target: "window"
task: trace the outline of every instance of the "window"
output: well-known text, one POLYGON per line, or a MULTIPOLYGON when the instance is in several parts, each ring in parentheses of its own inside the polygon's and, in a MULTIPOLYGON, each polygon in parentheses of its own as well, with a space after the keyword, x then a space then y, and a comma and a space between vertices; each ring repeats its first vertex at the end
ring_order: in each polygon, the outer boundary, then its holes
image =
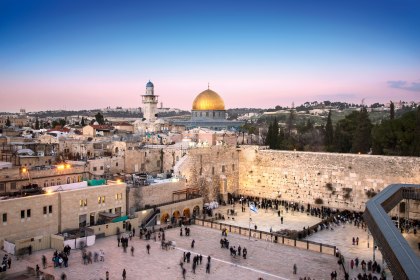
POLYGON ((25 210, 21 210, 21 219, 24 219, 25 217, 25 210))
POLYGON ((105 203, 105 196, 102 196, 102 203, 105 203))
POLYGON ((201 166, 200 168, 200 170, 199 174, 202 175, 203 170, 201 166))
POLYGON ((216 168, 212 167, 212 175, 216 174, 215 173, 215 169, 216 168))
POLYGON ((115 166, 118 167, 118 162, 116 162, 115 166))
POLYGON ((11 190, 16 190, 17 186, 16 182, 11 182, 11 190))
POLYGON ((5 183, 0 183, 0 191, 4 192, 5 190, 5 183))
POLYGON ((235 164, 232 164, 232 171, 236 170, 235 169, 235 164))
POLYGON ((101 204, 101 197, 99 195, 98 200, 98 204, 101 204))
POLYGON ((222 171, 224 174, 225 170, 225 165, 222 165, 222 171))
POLYGON ((104 167, 102 166, 100 166, 100 170, 104 170, 104 167))
POLYGON ((67 177, 67 184, 70 184, 70 177, 67 177))
POLYGON ((7 223, 7 213, 3 213, 2 218, 3 223, 7 223))
POLYGON ((93 171, 97 171, 97 167, 93 167, 93 171))
POLYGON ((31 209, 27 209, 26 213, 27 211, 27 218, 30 218, 31 216, 31 209))
POLYGON ((52 205, 49 205, 49 213, 51 214, 52 213, 52 209, 53 209, 52 205))
POLYGON ((43 214, 46 215, 47 213, 47 206, 44 206, 43 209, 43 214))
POLYGON ((79 203, 80 205, 80 207, 86 207, 87 205, 87 199, 81 199, 79 203))
POLYGON ((157 167, 160 167, 161 164, 160 160, 157 160, 157 167))

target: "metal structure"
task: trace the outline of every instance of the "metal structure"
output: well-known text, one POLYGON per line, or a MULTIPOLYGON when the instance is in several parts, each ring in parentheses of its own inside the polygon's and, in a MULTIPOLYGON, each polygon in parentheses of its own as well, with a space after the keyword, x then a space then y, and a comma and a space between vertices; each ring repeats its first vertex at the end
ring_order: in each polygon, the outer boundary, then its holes
POLYGON ((373 198, 367 202, 365 211, 363 216, 374 238, 376 244, 379 248, 390 269, 394 279, 418 279, 420 272, 420 260, 415 254, 390 217, 387 213, 390 211, 404 199, 420 200, 420 185, 402 184, 394 184, 387 187, 373 198))

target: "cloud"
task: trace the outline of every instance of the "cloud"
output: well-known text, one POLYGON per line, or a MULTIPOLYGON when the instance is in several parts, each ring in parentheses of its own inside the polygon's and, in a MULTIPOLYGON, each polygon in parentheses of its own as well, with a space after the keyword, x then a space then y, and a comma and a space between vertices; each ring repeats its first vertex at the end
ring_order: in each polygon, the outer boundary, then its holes
POLYGON ((409 82, 401 80, 397 80, 399 81, 389 81, 387 82, 389 87, 399 89, 410 91, 420 92, 420 82, 409 82))

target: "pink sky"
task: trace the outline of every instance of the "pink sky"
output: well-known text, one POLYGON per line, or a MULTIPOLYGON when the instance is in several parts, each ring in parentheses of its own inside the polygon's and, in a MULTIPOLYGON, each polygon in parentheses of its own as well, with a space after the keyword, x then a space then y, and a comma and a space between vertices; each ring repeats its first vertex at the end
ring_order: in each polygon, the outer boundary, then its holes
MULTIPOLYGON (((309 79, 302 80, 292 73, 288 74, 283 73, 278 80, 273 76, 261 77, 218 77, 214 80, 194 77, 188 80, 183 80, 177 77, 172 78, 166 77, 152 81, 155 85, 155 94, 159 95, 159 102, 163 102, 164 107, 171 107, 189 110, 196 95, 207 88, 207 83, 210 82, 210 87, 221 95, 225 102, 226 108, 248 107, 271 108, 277 105, 286 106, 291 106, 292 102, 298 105, 306 101, 342 101, 358 103, 364 98, 366 104, 378 102, 386 103, 390 100, 420 101, 420 92, 390 88, 386 82, 389 78, 384 74, 372 81, 371 76, 329 76, 318 73, 309 79)), ((43 110, 67 110, 90 109, 121 106, 126 108, 141 107, 140 95, 144 93, 147 78, 119 77, 82 77, 51 79, 41 76, 35 76, 25 77, 20 80, 14 79, 0 79, 0 94, 2 101, 0 105, 0 111, 7 111, 16 112, 22 107, 28 111, 43 110)), ((414 75, 409 76, 415 81, 414 75)))

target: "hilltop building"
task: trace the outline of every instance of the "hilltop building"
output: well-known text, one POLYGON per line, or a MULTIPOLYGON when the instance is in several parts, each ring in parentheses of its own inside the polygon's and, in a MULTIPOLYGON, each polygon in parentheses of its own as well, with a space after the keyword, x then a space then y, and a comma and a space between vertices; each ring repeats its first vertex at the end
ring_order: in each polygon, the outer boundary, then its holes
POLYGON ((201 128, 207 128, 213 130, 236 130, 245 123, 241 121, 230 121, 226 119, 226 114, 225 105, 223 100, 219 94, 209 88, 197 95, 193 102, 192 107, 192 112, 191 119, 187 121, 175 121, 174 124, 177 125, 182 125, 186 127, 186 129, 201 128))

